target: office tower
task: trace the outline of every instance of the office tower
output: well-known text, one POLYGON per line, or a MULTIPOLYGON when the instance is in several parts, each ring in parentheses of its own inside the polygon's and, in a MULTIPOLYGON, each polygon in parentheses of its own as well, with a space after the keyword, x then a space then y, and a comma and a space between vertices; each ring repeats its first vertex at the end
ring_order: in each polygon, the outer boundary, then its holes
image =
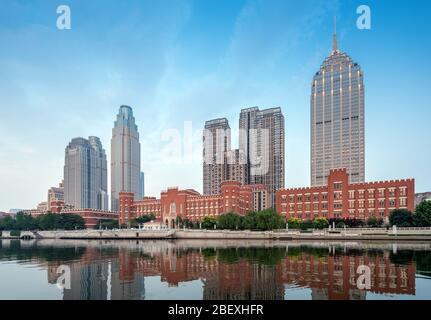
POLYGON ((140 175, 140 199, 143 199, 145 195, 145 177, 144 172, 141 172, 140 175))
POLYGON ((244 153, 247 160, 245 184, 262 184, 266 186, 270 195, 272 204, 275 205, 275 197, 277 189, 284 188, 285 180, 285 140, 284 117, 279 107, 262 110, 256 107, 241 110, 239 124, 240 133, 239 140, 239 147, 244 153))
POLYGON ((364 182, 365 174, 364 131, 364 93, 363 74, 359 65, 352 60, 346 53, 340 51, 337 46, 336 32, 334 32, 333 43, 333 49, 329 57, 325 59, 320 68, 313 78, 310 103, 311 117, 311 186, 317 186, 326 184, 330 168, 347 168, 350 183, 364 182))
POLYGON ((106 153, 102 146, 101 142, 99 138, 94 136, 90 136, 89 141, 91 145, 96 152, 96 173, 95 177, 96 181, 96 186, 98 186, 97 193, 97 209, 104 210, 109 210, 108 204, 107 183, 107 160, 106 153))
POLYGON ((228 180, 228 174, 226 156, 231 147, 231 142, 230 129, 228 121, 226 118, 213 119, 215 120, 206 121, 203 137, 203 192, 205 195, 212 194, 220 194, 220 186, 222 181, 228 180))
POLYGON ((80 137, 72 139, 66 148, 65 153, 64 180, 64 199, 65 203, 79 209, 83 208, 94 209, 102 209, 104 203, 99 201, 107 191, 107 187, 106 156, 99 139, 96 137, 90 137, 88 140, 80 137))
POLYGON ((111 148, 111 211, 118 211, 119 205, 119 192, 124 191, 133 193, 136 200, 140 197, 140 146, 138 128, 135 121, 131 107, 122 105, 120 108, 112 131, 111 148))

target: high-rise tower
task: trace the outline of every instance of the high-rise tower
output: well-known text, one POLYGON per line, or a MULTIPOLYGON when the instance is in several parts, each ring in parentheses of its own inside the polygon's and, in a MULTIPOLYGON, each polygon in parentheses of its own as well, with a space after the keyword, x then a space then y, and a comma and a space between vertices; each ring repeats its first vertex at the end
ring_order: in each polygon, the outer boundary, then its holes
POLYGON ((275 197, 277 189, 284 188, 285 182, 285 138, 284 117, 280 107, 261 110, 257 107, 254 107, 241 110, 239 122, 240 135, 239 138, 239 148, 244 154, 247 161, 246 175, 245 184, 264 184, 268 189, 271 199, 272 205, 275 205, 275 197))
POLYGON ((365 178, 364 124, 364 94, 363 73, 359 65, 352 60, 347 54, 338 50, 336 33, 334 30, 333 43, 333 49, 329 57, 325 59, 320 68, 313 78, 310 103, 311 117, 311 186, 325 185, 331 168, 347 168, 350 183, 363 182, 365 178))
POLYGON ((138 129, 135 120, 131 106, 121 106, 112 130, 111 149, 111 211, 118 211, 119 207, 119 192, 123 191, 128 192, 133 192, 137 201, 140 195, 140 146, 138 129))
POLYGON ((203 192, 205 195, 212 194, 219 194, 220 192, 221 182, 228 180, 227 153, 231 148, 231 142, 230 127, 227 118, 221 118, 208 121, 205 124, 203 139, 203 192))
POLYGON ((106 155, 99 138, 90 136, 88 140, 80 137, 72 139, 66 148, 65 153, 64 180, 64 200, 66 204, 71 205, 78 209, 86 208, 97 209, 106 209, 107 201, 107 173, 106 169, 107 165, 106 159, 106 155))

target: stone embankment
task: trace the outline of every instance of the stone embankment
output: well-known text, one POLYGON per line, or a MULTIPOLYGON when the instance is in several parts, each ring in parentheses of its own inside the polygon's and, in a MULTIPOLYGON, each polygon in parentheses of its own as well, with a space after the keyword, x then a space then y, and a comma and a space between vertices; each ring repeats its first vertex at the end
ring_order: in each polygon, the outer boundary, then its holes
POLYGON ((125 239, 215 239, 249 240, 251 239, 260 240, 348 240, 417 241, 431 241, 431 228, 400 228, 396 229, 374 228, 360 228, 356 229, 345 229, 315 230, 307 232, 303 232, 292 230, 258 231, 201 230, 183 230, 179 229, 171 230, 155 230, 151 231, 147 230, 132 229, 114 230, 88 230, 66 231, 29 231, 21 232, 19 237, 12 237, 9 231, 2 231, 2 239, 9 239, 17 238, 26 239, 116 239, 120 240, 125 239))

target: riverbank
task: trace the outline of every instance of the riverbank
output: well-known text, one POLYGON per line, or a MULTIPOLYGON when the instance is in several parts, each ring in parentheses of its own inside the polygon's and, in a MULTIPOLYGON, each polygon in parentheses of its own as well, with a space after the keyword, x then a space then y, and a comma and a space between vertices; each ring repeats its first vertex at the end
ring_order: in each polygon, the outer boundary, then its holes
POLYGON ((20 237, 13 236, 13 238, 8 231, 2 231, 2 239, 15 239, 19 238, 30 239, 88 239, 125 240, 148 239, 199 239, 203 240, 208 239, 255 240, 333 240, 349 241, 351 240, 370 241, 431 241, 431 228, 399 228, 395 230, 363 228, 365 229, 349 229, 315 230, 306 232, 282 230, 270 231, 252 231, 246 230, 242 231, 220 230, 180 230, 176 229, 166 230, 153 230, 153 231, 134 229, 118 230, 88 230, 66 231, 29 231, 21 232, 20 237))

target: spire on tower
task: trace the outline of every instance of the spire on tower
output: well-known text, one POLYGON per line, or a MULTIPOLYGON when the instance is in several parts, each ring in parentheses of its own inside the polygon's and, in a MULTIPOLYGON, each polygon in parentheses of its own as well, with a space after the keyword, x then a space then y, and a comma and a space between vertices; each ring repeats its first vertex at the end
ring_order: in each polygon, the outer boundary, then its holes
POLYGON ((337 52, 338 51, 337 44, 336 26, 336 16, 334 16, 334 26, 333 43, 333 52, 337 52))

